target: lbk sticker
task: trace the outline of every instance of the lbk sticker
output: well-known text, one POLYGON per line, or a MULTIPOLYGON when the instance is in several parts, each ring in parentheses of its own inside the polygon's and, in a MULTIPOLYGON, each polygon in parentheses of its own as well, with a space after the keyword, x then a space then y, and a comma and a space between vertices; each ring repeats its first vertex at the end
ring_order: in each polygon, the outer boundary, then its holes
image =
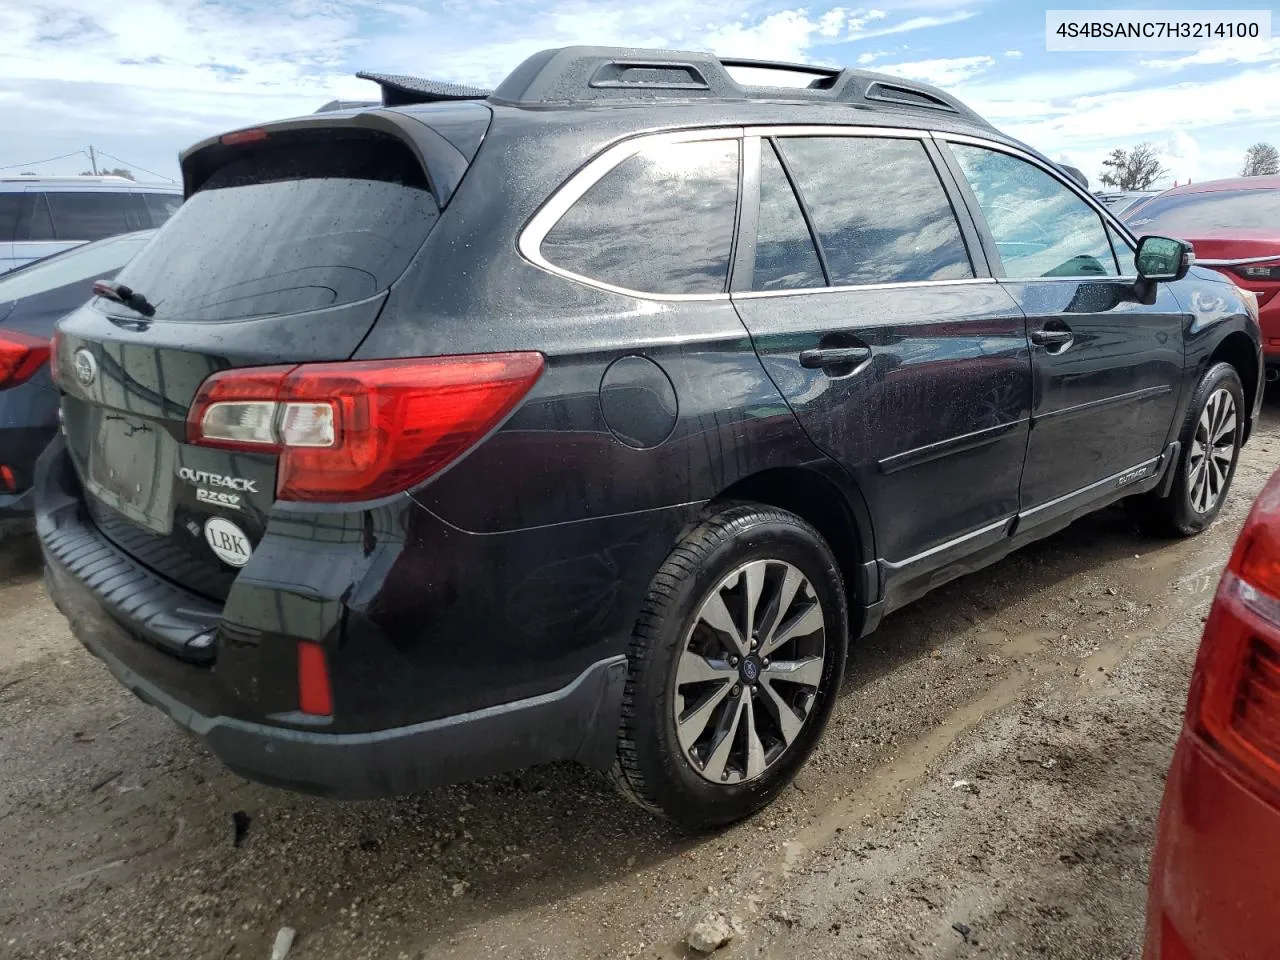
POLYGON ((213 552, 224 562, 235 567, 243 567, 248 561, 253 550, 247 536, 237 525, 221 517, 212 517, 207 520, 204 527, 205 538, 213 552))

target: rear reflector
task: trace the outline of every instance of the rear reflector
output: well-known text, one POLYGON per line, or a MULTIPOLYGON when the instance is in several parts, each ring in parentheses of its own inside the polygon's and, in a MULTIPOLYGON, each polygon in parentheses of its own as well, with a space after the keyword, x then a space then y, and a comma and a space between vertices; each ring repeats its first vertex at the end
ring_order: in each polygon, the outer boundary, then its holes
POLYGON ((17 386, 29 380, 49 359, 50 346, 47 340, 17 332, 0 332, 0 390, 17 386))
POLYGON ((479 441, 515 407, 540 376, 545 362, 540 353, 526 352, 395 360, 305 364, 299 366, 231 369, 213 375, 204 381, 188 413, 187 431, 189 443, 228 449, 279 454, 277 498, 305 502, 351 502, 377 498, 406 490, 442 469, 479 441))
POLYGON ((307 642, 298 642, 298 668, 299 710, 304 713, 319 716, 331 716, 333 712, 332 693, 326 658, 323 648, 318 644, 307 642))
POLYGON ((1260 495, 1240 535, 1208 619, 1188 702, 1187 723, 1240 772, 1280 795, 1280 473, 1275 475, 1260 495))
POLYGON ((15 476, 13 470, 7 465, 0 464, 0 493, 11 493, 16 492, 17 486, 15 476))

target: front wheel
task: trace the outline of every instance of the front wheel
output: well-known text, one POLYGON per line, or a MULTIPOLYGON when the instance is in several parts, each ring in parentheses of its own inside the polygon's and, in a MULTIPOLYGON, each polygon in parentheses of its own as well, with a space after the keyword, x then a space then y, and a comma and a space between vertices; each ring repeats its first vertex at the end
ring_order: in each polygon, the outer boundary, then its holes
POLYGON ((792 780, 817 742, 829 716, 844 669, 848 616, 840 570, 827 544, 812 526, 788 511, 744 502, 719 509, 679 542, 653 580, 633 636, 614 780, 631 799, 690 828, 701 829, 734 822, 764 807, 792 780))
POLYGON ((1237 372, 1229 363, 1218 363, 1208 370, 1197 386, 1180 434, 1181 449, 1171 490, 1166 497, 1158 498, 1148 494, 1133 499, 1131 508, 1143 526, 1155 534, 1191 537, 1207 528, 1217 516, 1225 502, 1235 471, 1243 441, 1246 411, 1243 387, 1237 372))

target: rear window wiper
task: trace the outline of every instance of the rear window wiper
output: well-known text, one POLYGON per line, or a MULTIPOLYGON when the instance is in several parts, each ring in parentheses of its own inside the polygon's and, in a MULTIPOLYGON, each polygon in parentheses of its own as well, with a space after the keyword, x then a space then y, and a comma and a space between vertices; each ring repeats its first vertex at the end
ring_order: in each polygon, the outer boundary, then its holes
POLYGON ((98 280, 93 285, 94 295, 103 297, 128 307, 136 312, 148 317, 154 316, 155 308, 142 293, 133 290, 127 286, 110 281, 98 280))

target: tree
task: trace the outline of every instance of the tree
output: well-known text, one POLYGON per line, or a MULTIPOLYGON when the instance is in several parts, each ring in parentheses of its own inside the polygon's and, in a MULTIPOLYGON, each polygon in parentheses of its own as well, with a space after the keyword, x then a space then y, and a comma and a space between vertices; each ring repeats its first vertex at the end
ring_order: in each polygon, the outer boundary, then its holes
POLYGON ((1160 162, 1154 143, 1144 142, 1127 151, 1122 148, 1115 148, 1109 157, 1103 161, 1104 169, 1099 178, 1101 183, 1125 191, 1145 190, 1170 173, 1160 162))
MULTIPOLYGON (((121 167, 112 169, 103 169, 99 171, 98 176, 116 176, 131 180, 136 180, 130 169, 121 167)), ((92 171, 82 171, 80 176, 93 176, 92 171)))
POLYGON ((1274 145, 1264 142, 1259 142, 1249 147, 1246 152, 1241 176, 1248 177, 1280 174, 1280 153, 1274 145))

